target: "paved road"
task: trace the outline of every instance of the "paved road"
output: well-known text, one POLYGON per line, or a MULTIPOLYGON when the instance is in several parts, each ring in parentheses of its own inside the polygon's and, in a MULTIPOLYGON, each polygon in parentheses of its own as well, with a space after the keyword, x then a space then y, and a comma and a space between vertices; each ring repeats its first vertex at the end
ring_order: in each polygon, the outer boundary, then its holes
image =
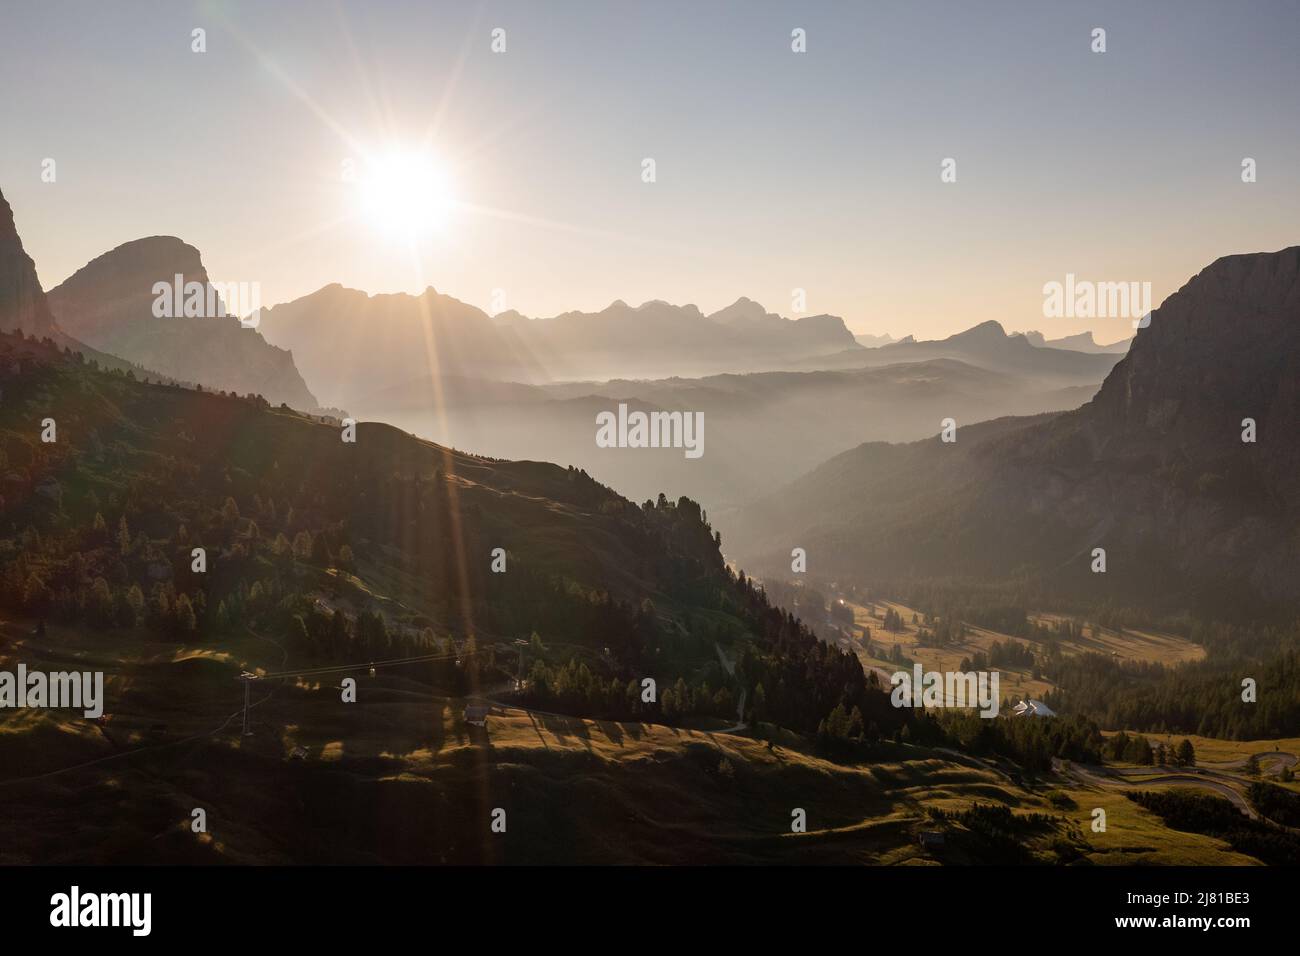
MULTIPOLYGON (((1298 759, 1296 755, 1279 751, 1267 751, 1258 753, 1259 761, 1262 775, 1277 776, 1284 767, 1295 767, 1298 759)), ((1241 770, 1245 768, 1248 762, 1248 758, 1241 758, 1229 761, 1198 761, 1198 766, 1216 771, 1241 770)))
POLYGON ((1087 783, 1107 789, 1129 790, 1155 784, 1189 787, 1211 791, 1230 800, 1239 811, 1251 819, 1260 819, 1259 815, 1240 792, 1226 781, 1233 779, 1219 774, 1209 773, 1199 774, 1191 770, 1168 768, 1108 768, 1071 761, 1063 761, 1053 758, 1053 769, 1087 783))

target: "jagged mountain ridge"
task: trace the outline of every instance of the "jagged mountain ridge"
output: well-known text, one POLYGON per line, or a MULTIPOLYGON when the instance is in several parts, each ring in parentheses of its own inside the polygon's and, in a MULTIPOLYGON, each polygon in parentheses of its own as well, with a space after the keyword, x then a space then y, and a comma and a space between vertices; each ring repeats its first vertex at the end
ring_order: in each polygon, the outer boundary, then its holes
POLYGON ((898 363, 951 359, 977 365, 990 370, 1034 377, 1059 387, 1100 381, 1120 358, 1119 354, 1101 353, 1093 354, 1066 348, 1036 347, 1022 334, 1008 334, 1000 323, 989 320, 943 339, 919 341, 910 336, 896 342, 874 348, 859 348, 817 357, 800 363, 798 367, 834 369, 873 367, 898 363))
POLYGON ((1034 347, 1063 349, 1096 354, 1124 354, 1132 343, 1132 337, 1104 345, 1097 342, 1092 332, 1088 331, 1049 340, 1038 330, 1021 333, 1034 347))
POLYGON ((621 300, 596 313, 568 312, 551 318, 533 319, 512 310, 494 315, 430 288, 420 295, 396 294, 370 295, 334 283, 302 298, 264 310, 262 330, 270 342, 291 349, 305 375, 326 401, 351 406, 382 385, 426 381, 434 375, 540 384, 556 381, 711 374, 784 368, 808 356, 858 347, 840 318, 826 315, 786 319, 745 298, 708 316, 692 305, 679 306, 652 300, 634 308, 621 300))

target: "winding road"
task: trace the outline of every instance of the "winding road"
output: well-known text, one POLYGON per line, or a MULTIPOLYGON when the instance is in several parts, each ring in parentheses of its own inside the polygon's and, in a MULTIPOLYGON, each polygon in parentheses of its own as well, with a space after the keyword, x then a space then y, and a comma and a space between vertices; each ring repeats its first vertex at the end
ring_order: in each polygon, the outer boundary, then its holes
POLYGON ((1254 820, 1262 819, 1244 796, 1232 784, 1241 782, 1236 778, 1209 770, 1161 767, 1145 768, 1110 768, 1053 758, 1053 770, 1081 782, 1106 789, 1130 790, 1153 784, 1191 787, 1206 790, 1228 799, 1244 815, 1254 820))

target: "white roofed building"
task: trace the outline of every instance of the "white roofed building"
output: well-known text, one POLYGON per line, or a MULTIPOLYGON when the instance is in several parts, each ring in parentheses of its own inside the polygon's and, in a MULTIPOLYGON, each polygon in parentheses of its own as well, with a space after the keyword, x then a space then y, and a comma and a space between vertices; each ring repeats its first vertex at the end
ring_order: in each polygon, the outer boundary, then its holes
POLYGON ((1055 717, 1056 713, 1041 701, 1026 698, 1021 700, 1012 710, 1016 717, 1055 717))

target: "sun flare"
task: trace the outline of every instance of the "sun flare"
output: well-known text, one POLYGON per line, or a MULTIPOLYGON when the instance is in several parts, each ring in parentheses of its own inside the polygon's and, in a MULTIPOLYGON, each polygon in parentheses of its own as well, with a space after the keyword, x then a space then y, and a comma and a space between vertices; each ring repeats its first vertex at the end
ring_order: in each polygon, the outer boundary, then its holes
POLYGON ((364 216, 376 229, 392 237, 417 238, 441 232, 447 225, 456 203, 452 182, 445 168, 431 155, 401 152, 390 152, 377 157, 367 163, 360 180, 360 200, 364 216))

